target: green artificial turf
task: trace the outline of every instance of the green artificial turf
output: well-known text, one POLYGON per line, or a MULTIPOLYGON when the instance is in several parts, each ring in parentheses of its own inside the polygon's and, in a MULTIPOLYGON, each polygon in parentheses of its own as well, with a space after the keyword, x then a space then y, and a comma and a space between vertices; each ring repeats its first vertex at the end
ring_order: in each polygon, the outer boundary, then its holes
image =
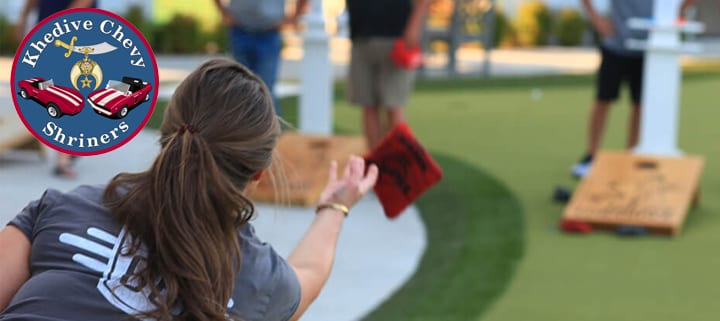
MULTIPOLYGON (((476 140, 464 140, 461 144, 472 144, 477 147, 469 154, 481 165, 509 185, 522 201, 527 228, 525 256, 508 291, 482 320, 492 321, 527 320, 573 320, 596 321, 651 320, 655 321, 688 320, 714 320, 720 313, 720 307, 714 301, 720 294, 720 259, 715 253, 716 244, 720 244, 720 198, 720 169, 718 165, 720 128, 717 124, 720 114, 718 99, 720 77, 718 73, 687 76, 682 87, 680 130, 680 146, 686 153, 706 156, 706 163, 701 186, 704 197, 698 209, 691 211, 681 236, 674 239, 659 237, 624 239, 605 232, 582 237, 558 233, 556 227, 563 206, 550 203, 551 190, 555 184, 574 185, 568 177, 569 166, 580 157, 584 145, 587 110, 592 96, 591 83, 580 87, 548 87, 538 84, 545 92, 541 101, 530 101, 527 89, 504 94, 491 92, 477 94, 479 101, 491 102, 468 118, 483 119, 475 128, 476 140)), ((621 149, 625 144, 627 108, 625 103, 615 106, 606 135, 606 148, 621 149)))
MULTIPOLYGON (((569 175, 569 166, 581 157, 585 144, 586 120, 593 93, 592 76, 533 77, 516 79, 422 81, 418 84, 408 109, 408 121, 419 139, 435 156, 445 171, 445 180, 425 195, 418 204, 428 231, 429 245, 418 270, 412 279, 366 320, 425 320, 432 321, 465 320, 531 321, 714 320, 720 313, 720 306, 714 303, 720 295, 720 257, 715 252, 720 240, 720 199, 715 197, 720 191, 720 148, 719 103, 720 75, 710 70, 684 77, 679 146, 688 153, 704 155, 706 159, 702 185, 703 198, 699 207, 691 213, 679 238, 655 237, 624 239, 605 232, 579 236, 560 233, 557 226, 564 206, 550 201, 555 185, 575 186, 569 175)), ((624 148, 628 107, 624 100, 612 109, 604 144, 609 149, 624 148)), ((339 133, 360 133, 360 110, 346 106, 341 89, 336 93, 335 128, 339 133)), ((283 101, 286 118, 296 120, 295 99, 283 101)))
MULTIPOLYGON (((699 208, 691 212, 682 235, 677 238, 655 237, 624 239, 608 233, 579 236, 563 234, 557 228, 564 205, 552 203, 551 196, 555 185, 575 186, 576 182, 569 176, 569 167, 583 155, 588 109, 593 97, 593 76, 549 77, 489 80, 459 80, 419 83, 408 109, 408 121, 422 142, 432 151, 460 160, 501 180, 518 198, 524 211, 524 227, 519 224, 516 231, 525 231, 524 255, 509 287, 494 304, 491 296, 479 295, 472 290, 480 285, 493 283, 505 275, 466 279, 465 288, 436 288, 431 286, 400 292, 389 301, 400 305, 410 302, 415 304, 394 308, 422 312, 403 318, 384 307, 371 316, 373 320, 453 320, 455 310, 462 312, 491 304, 489 311, 466 320, 520 321, 695 320, 714 320, 720 313, 720 307, 713 302, 720 296, 720 259, 714 250, 720 242, 720 198, 720 167, 717 160, 720 155, 720 128, 717 124, 720 117, 720 73, 707 72, 687 75, 682 88, 682 101, 680 145, 687 153, 704 155, 706 159, 702 188, 704 197, 699 208), (437 296, 456 303, 454 307, 433 301, 437 296), (531 93, 536 89, 542 91, 542 97, 536 100, 531 93), (429 296, 425 291, 448 290, 429 296)), ((626 98, 613 107, 604 144, 607 149, 624 149, 628 110, 626 98)), ((340 101, 335 122, 354 132, 359 129, 359 112, 340 101)), ((481 259, 450 262, 428 262, 420 269, 441 269, 446 264, 493 264, 492 259, 481 259)), ((448 202, 429 193, 419 204, 424 217, 446 213, 428 213, 428 203, 450 206, 448 202)), ((464 186, 473 179, 468 175, 450 183, 464 186)), ((483 189, 475 189, 476 199, 484 199, 483 189)), ((489 234, 488 244, 493 239, 498 234, 489 234)), ((445 171, 456 171, 455 167, 446 167, 445 171)), ((483 212, 483 207, 467 206, 483 212)), ((440 282, 452 282, 439 276, 440 282)), ((428 230, 438 228, 428 223, 428 230)), ((474 203, 471 195, 465 202, 474 203)))
POLYGON ((522 220, 522 209, 517 199, 501 182, 468 163, 446 155, 435 154, 435 158, 444 170, 444 179, 419 200, 417 205, 427 229, 428 245, 416 273, 395 295, 363 320, 369 321, 394 320, 431 320, 454 321, 473 320, 485 310, 506 287, 522 254, 524 228, 522 220))

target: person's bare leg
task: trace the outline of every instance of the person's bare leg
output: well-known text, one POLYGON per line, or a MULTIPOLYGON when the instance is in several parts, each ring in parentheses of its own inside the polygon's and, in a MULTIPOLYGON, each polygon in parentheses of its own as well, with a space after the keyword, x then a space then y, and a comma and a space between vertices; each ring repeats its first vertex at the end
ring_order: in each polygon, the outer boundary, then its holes
POLYGON ((599 149, 604 131, 607 118, 607 115, 611 102, 607 101, 597 101, 593 104, 589 120, 588 145, 588 154, 593 156, 598 149, 599 149))
POLYGON ((56 161, 55 174, 63 177, 72 178, 78 175, 72 167, 72 156, 68 154, 62 153, 58 153, 56 161))
POLYGON ((379 143, 382 137, 382 131, 383 133, 380 117, 380 109, 377 107, 373 107, 367 106, 363 108, 363 121, 364 133, 368 147, 371 150, 375 148, 379 143))
POLYGON ((404 109, 401 107, 396 107, 394 108, 390 108, 387 113, 388 117, 388 124, 389 128, 391 128, 398 124, 402 122, 405 122, 405 116, 404 109))
POLYGON ((641 109, 639 104, 632 103, 631 107, 629 124, 628 135, 627 148, 630 149, 634 148, 638 144, 639 134, 639 130, 641 113, 641 109))
POLYGON ((394 107, 387 110, 387 121, 386 125, 383 129, 382 136, 383 137, 388 134, 389 131, 396 125, 400 123, 405 121, 405 115, 403 107, 394 107))

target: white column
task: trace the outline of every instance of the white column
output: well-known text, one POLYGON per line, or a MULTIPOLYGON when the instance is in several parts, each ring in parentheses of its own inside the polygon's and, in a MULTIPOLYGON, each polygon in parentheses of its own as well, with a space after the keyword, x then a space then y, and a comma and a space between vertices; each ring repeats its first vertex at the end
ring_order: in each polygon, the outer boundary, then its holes
POLYGON ((322 4, 323 0, 311 0, 311 11, 306 18, 306 29, 303 39, 304 56, 301 65, 301 77, 299 113, 299 128, 302 133, 328 135, 332 134, 333 115, 332 110, 332 86, 333 82, 331 62, 329 58, 329 38, 325 28, 322 4))
POLYGON ((677 146, 681 75, 679 55, 684 52, 698 53, 703 49, 698 44, 681 42, 680 33, 700 33, 704 31, 704 24, 696 22, 687 22, 681 25, 677 23, 682 0, 655 0, 652 19, 634 18, 628 22, 631 28, 649 30, 649 35, 647 41, 628 40, 628 47, 646 50, 643 81, 642 113, 638 145, 635 149, 635 153, 639 154, 661 156, 679 156, 683 153, 677 146))
POLYGON ((675 27, 678 16, 681 0, 655 0, 653 16, 651 23, 646 49, 643 82, 642 113, 639 142, 635 152, 641 154, 672 156, 680 156, 681 152, 677 146, 679 93, 681 82, 679 55, 681 48, 679 29, 675 27))

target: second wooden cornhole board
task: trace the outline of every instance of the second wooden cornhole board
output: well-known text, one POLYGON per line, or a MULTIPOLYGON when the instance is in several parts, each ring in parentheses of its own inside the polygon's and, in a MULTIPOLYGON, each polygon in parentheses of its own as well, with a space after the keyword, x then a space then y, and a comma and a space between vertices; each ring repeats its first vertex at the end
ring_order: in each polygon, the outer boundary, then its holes
POLYGON ((581 182, 564 212, 564 219, 585 222, 600 228, 609 228, 626 225, 647 227, 654 232, 675 235, 679 234, 691 203, 699 194, 700 175, 704 164, 703 158, 695 156, 673 157, 647 157, 634 155, 626 152, 601 152, 598 156, 589 175, 581 182))
POLYGON ((0 113, 0 154, 10 150, 19 149, 28 149, 37 150, 43 159, 45 156, 45 150, 42 145, 33 135, 29 133, 25 127, 15 114, 9 113, 0 113))
POLYGON ((274 203, 278 202, 293 205, 307 206, 315 204, 327 182, 329 165, 332 160, 338 161, 339 171, 343 169, 350 155, 362 156, 366 153, 365 142, 361 137, 345 136, 302 135, 295 133, 285 133, 279 140, 277 149, 279 158, 274 166, 281 166, 285 179, 281 177, 275 177, 275 187, 268 172, 265 174, 256 188, 249 195, 254 201, 274 203), (283 197, 284 184, 287 189, 287 196, 283 197))

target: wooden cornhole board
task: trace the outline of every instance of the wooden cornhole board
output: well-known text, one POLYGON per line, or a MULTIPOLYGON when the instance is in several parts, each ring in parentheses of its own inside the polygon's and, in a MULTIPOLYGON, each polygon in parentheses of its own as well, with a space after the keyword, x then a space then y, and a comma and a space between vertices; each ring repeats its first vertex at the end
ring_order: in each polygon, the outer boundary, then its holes
POLYGON ((276 194, 282 195, 282 179, 276 177, 277 192, 273 185, 269 175, 264 175, 257 187, 249 195, 254 201, 273 203, 278 201, 282 203, 287 202, 291 205, 307 206, 315 204, 327 182, 329 165, 332 160, 338 160, 339 176, 350 155, 362 156, 366 153, 365 142, 361 137, 347 136, 319 136, 303 135, 296 133, 285 133, 279 141, 277 150, 280 158, 277 165, 282 167, 287 180, 287 193, 286 200, 276 194))
POLYGON ((45 158, 45 150, 42 145, 33 135, 28 132, 26 128, 18 118, 17 115, 10 113, 0 113, 0 154, 10 150, 19 149, 28 149, 37 150, 42 158, 45 158))
POLYGON ((700 175, 704 164, 704 158, 697 156, 667 157, 649 157, 634 155, 627 152, 601 152, 593 162, 593 167, 588 176, 581 182, 564 212, 564 219, 589 223, 597 228, 612 228, 623 225, 642 226, 655 233, 679 235, 690 206, 699 196, 700 175))

